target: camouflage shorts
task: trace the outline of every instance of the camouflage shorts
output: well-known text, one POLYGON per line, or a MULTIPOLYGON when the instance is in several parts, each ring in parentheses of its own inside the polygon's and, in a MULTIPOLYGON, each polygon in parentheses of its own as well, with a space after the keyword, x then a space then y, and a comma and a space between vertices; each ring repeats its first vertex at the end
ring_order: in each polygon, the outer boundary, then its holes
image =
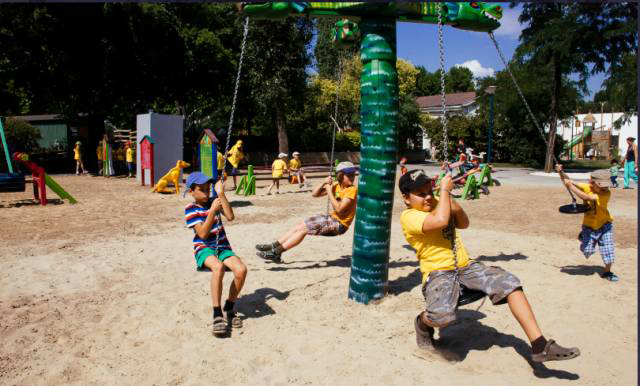
POLYGON ((325 215, 317 215, 304 220, 309 235, 334 236, 340 235, 346 232, 347 228, 337 220, 331 216, 325 215))
MULTIPOLYGON (((427 316, 434 324, 443 326, 455 321, 456 317, 455 313, 459 296, 460 287, 458 282, 454 280, 454 271, 448 270, 446 271, 432 271, 422 289, 425 299, 427 316)), ((508 295, 515 290, 521 287, 521 283, 517 277, 499 267, 488 267, 480 262, 471 261, 469 265, 459 270, 459 278, 461 283, 468 288, 482 291, 487 294, 494 305, 505 303, 508 295)))

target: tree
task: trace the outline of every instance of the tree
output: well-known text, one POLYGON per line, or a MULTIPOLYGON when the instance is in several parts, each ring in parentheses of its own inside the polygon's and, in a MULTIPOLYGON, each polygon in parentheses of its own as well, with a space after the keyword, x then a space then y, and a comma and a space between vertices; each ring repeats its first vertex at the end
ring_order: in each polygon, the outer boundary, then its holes
POLYGON ((550 67, 553 73, 552 90, 550 94, 550 126, 547 153, 545 159, 545 172, 552 171, 553 152, 556 135, 556 125, 559 117, 558 106, 562 97, 561 86, 563 76, 576 72, 580 77, 580 86, 586 91, 586 81, 591 74, 603 72, 607 63, 615 67, 620 61, 622 53, 637 49, 635 29, 630 29, 630 25, 636 25, 636 8, 624 3, 609 3, 593 4, 572 2, 568 4, 556 3, 529 3, 524 5, 518 21, 529 24, 522 32, 520 38, 521 43, 516 50, 517 57, 540 66, 550 67))
POLYGON ((398 75, 398 80, 399 96, 414 95, 416 90, 416 82, 419 70, 413 66, 410 62, 402 59, 398 59, 396 63, 396 68, 398 75))
POLYGON ((440 84, 440 74, 439 70, 433 73, 429 72, 422 66, 417 66, 418 73, 416 79, 416 96, 427 96, 439 94, 441 89, 440 84))
POLYGON ((473 74, 468 68, 464 67, 455 66, 450 68, 450 69, 445 76, 445 89, 447 93, 453 93, 473 91, 475 87, 473 81, 473 74))

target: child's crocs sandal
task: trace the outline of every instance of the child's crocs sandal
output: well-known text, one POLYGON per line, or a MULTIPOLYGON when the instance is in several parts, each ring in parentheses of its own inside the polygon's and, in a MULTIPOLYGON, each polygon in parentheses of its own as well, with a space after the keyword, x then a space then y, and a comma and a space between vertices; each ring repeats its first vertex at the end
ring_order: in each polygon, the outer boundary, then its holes
POLYGON ((557 344, 554 340, 550 339, 545 346, 544 350, 541 352, 536 354, 532 354, 532 360, 536 362, 541 362, 557 360, 566 360, 574 358, 580 356, 580 350, 577 348, 565 348, 557 344))
POLYGON ((601 273, 601 277, 605 279, 610 281, 615 282, 619 281, 619 277, 612 272, 609 271, 602 274, 601 273))
POLYGON ((219 337, 224 337, 227 333, 227 324, 224 319, 224 318, 219 316, 214 318, 213 323, 213 327, 212 332, 214 336, 219 337))
POLYGON ((255 248, 259 251, 268 252, 266 251, 271 251, 273 248, 273 244, 269 243, 270 244, 256 244, 255 248))
POLYGON ((236 314, 236 313, 229 312, 226 314, 228 326, 229 325, 231 325, 233 329, 238 329, 243 327, 243 323, 241 317, 236 314))
POLYGON ((268 252, 260 251, 256 253, 257 256, 263 259, 272 261, 277 263, 281 263, 282 262, 280 254, 276 254, 272 252, 268 252))

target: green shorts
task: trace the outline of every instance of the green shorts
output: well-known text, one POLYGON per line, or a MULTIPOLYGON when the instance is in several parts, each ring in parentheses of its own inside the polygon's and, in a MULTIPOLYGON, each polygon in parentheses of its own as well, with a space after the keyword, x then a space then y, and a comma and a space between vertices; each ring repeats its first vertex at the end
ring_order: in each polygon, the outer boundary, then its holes
POLYGON ((228 249, 221 250, 219 254, 216 254, 217 251, 213 248, 205 247, 199 251, 195 254, 195 258, 197 266, 197 271, 210 271, 210 269, 203 265, 207 258, 211 256, 217 257, 219 261, 223 262, 223 261, 232 256, 235 256, 235 254, 232 250, 228 249))

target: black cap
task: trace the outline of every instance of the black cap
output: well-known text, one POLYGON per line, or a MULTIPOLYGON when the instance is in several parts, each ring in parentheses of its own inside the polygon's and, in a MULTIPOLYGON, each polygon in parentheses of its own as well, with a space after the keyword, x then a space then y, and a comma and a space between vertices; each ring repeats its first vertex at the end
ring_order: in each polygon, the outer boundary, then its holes
POLYGON ((431 183, 431 180, 422 169, 416 169, 407 172, 403 175, 401 177, 399 181, 399 188, 402 194, 407 194, 423 186, 431 183))

